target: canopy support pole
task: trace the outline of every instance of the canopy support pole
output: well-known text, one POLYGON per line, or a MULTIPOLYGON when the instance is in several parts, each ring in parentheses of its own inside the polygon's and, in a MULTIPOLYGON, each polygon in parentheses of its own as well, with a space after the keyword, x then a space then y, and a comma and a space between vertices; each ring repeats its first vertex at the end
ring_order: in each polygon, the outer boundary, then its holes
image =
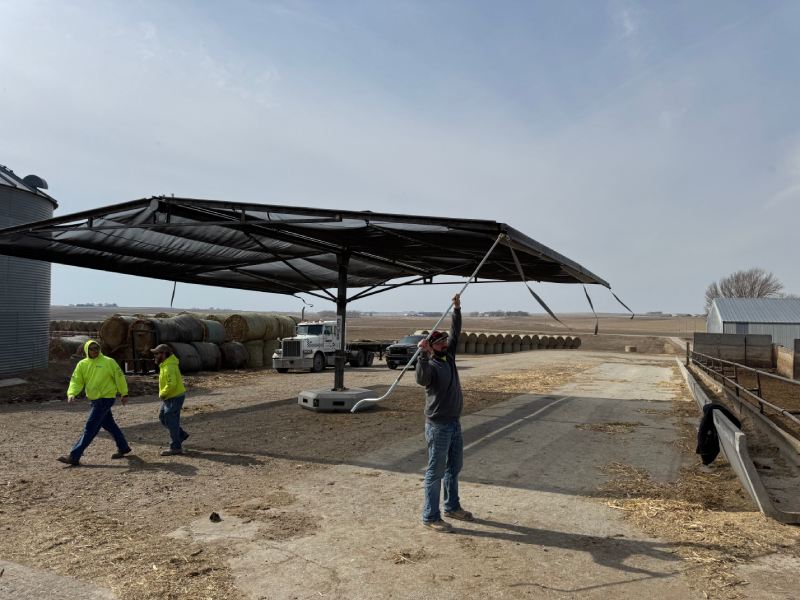
POLYGON ((346 322, 347 300, 347 277, 350 252, 346 251, 337 255, 338 271, 337 310, 337 329, 339 337, 339 341, 338 348, 335 353, 335 365, 334 384, 333 391, 342 391, 346 390, 344 383, 344 370, 346 362, 346 322))

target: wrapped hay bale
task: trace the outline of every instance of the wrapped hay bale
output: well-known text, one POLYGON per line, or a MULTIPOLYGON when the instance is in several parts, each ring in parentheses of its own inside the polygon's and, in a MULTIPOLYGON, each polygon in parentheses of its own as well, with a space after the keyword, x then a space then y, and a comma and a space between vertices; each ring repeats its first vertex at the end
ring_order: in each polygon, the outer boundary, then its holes
POLYGON ((136 321, 136 318, 131 316, 114 315, 102 322, 99 331, 99 336, 104 346, 108 348, 112 352, 116 349, 128 343, 128 338, 131 325, 136 321))
POLYGON ((268 367, 272 367, 273 364, 272 359, 273 355, 277 349, 281 347, 281 343, 277 340, 265 340, 263 344, 263 366, 268 367))
MULTIPOLYGON (((272 330, 278 329, 274 319, 270 324, 264 315, 256 314, 232 314, 225 319, 224 324, 227 339, 234 341, 247 342, 255 340, 262 340, 267 337, 268 327, 272 330)), ((269 337, 274 338, 274 333, 269 337)))
POLYGON ((202 366, 202 370, 219 370, 221 365, 222 358, 220 349, 217 344, 208 342, 192 342, 191 345, 197 352, 200 358, 202 366))
POLYGON ((230 341, 222 344, 220 348, 221 352, 223 368, 230 369, 238 369, 246 367, 248 359, 248 351, 242 343, 230 341))
POLYGON ((167 342, 173 353, 179 361, 179 368, 182 373, 201 371, 203 367, 201 358, 194 346, 188 343, 176 342, 167 342))
POLYGON ((571 342, 571 346, 569 346, 573 349, 576 349, 581 347, 582 341, 580 337, 578 336, 573 336, 571 342))
POLYGON ((226 332, 223 324, 219 321, 206 319, 201 319, 200 321, 204 329, 203 341, 215 344, 222 344, 225 340, 226 332))
POLYGON ((465 345, 464 352, 467 354, 474 354, 476 351, 475 347, 477 336, 477 334, 471 332, 462 334, 465 340, 465 345))
POLYGON ((502 353, 510 353, 514 352, 513 345, 513 335, 509 334, 502 334, 502 353))
POLYGON ((518 334, 510 334, 512 347, 512 352, 521 352, 521 336, 518 334))
POLYGON ((554 348, 558 349, 562 349, 565 347, 566 341, 565 337, 560 335, 559 336, 555 336, 555 344, 554 348))
POLYGON ((291 317, 284 315, 275 315, 279 323, 279 331, 276 338, 285 338, 294 337, 296 330, 296 323, 291 317))
POLYGON ((485 349, 487 337, 485 333, 476 333, 475 352, 477 354, 485 354, 485 349))
POLYGON ((247 352, 247 360, 246 364, 248 368, 261 368, 264 366, 263 355, 264 352, 263 347, 263 340, 259 339, 260 340, 254 340, 248 341, 243 344, 247 352))
POLYGON ((484 354, 496 354, 496 348, 497 338, 496 334, 491 334, 486 334, 486 339, 484 345, 484 354))
POLYGON ((520 351, 530 351, 530 350, 538 347, 538 336, 534 336, 528 334, 520 335, 520 351), (536 341, 532 341, 534 337, 536 338, 536 341))

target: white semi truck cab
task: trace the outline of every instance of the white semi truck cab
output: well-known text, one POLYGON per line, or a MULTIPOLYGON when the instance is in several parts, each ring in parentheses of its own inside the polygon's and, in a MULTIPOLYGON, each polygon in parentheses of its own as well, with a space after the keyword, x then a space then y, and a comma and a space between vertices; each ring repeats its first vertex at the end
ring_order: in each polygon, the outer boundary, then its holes
MULTIPOLYGON (((281 339, 281 345, 273 355, 273 367, 280 373, 284 373, 291 369, 318 372, 329 366, 335 366, 335 354, 339 347, 339 334, 337 321, 304 321, 297 324, 295 337, 281 339)), ((371 366, 376 352, 381 354, 392 342, 364 341, 347 343, 345 358, 350 365, 358 367, 371 366)))

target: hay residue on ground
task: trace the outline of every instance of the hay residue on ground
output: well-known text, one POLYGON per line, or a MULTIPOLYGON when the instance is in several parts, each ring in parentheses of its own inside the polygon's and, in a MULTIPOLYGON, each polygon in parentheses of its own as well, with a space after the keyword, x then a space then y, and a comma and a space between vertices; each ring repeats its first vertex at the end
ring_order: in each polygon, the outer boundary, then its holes
POLYGON ((800 557, 800 529, 782 524, 766 517, 756 510, 723 455, 719 456, 710 472, 703 470, 694 455, 696 423, 700 414, 694 401, 686 399, 688 392, 685 387, 681 396, 673 400, 671 409, 664 413, 678 419, 680 436, 677 445, 694 464, 683 468, 677 480, 666 483, 653 480, 646 471, 621 463, 607 464, 603 470, 612 477, 600 490, 608 506, 620 511, 643 532, 676 544, 678 555, 691 565, 694 585, 701 587, 706 597, 738 598, 747 582, 736 575, 735 565, 777 552, 800 557))
POLYGON ((578 429, 582 430, 606 433, 611 434, 630 433, 635 430, 636 427, 644 425, 640 422, 606 422, 604 423, 594 423, 578 424, 574 426, 578 429))

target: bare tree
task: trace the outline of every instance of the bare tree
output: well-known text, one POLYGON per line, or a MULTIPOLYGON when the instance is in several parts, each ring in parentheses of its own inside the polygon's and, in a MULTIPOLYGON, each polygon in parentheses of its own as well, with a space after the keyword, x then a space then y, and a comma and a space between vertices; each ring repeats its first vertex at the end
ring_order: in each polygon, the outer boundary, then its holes
POLYGON ((783 297, 783 285, 772 273, 760 268, 752 268, 748 270, 739 271, 710 284, 705 291, 705 306, 706 314, 710 309, 712 301, 716 298, 750 298, 783 297))

